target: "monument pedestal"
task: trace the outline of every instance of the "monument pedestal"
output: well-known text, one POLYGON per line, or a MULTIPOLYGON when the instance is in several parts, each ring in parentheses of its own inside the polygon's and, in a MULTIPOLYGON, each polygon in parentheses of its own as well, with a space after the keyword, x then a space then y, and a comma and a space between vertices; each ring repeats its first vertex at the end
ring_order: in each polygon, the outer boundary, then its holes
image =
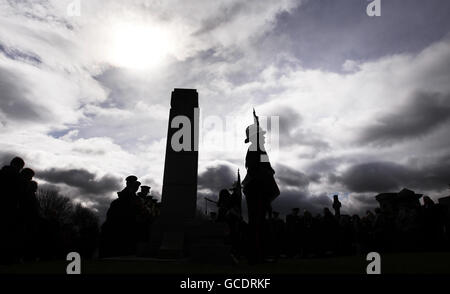
POLYGON ((193 262, 203 263, 226 264, 231 264, 231 246, 225 243, 225 239, 229 233, 228 225, 224 223, 220 223, 207 221, 203 221, 194 228, 190 235, 191 239, 189 243, 189 256, 193 262))
POLYGON ((232 261, 230 256, 231 250, 231 246, 225 243, 229 230, 227 224, 201 220, 193 220, 180 227, 160 221, 154 224, 152 228, 152 239, 143 253, 142 251, 140 256, 150 256, 158 258, 171 259, 177 259, 189 257, 192 262, 222 264, 231 264, 232 261))
POLYGON ((151 228, 151 237, 150 242, 144 253, 146 255, 153 256, 159 258, 166 258, 170 259, 181 258, 187 256, 189 251, 188 242, 190 234, 196 226, 193 220, 187 222, 181 223, 174 222, 166 219, 159 219, 154 222, 151 228))

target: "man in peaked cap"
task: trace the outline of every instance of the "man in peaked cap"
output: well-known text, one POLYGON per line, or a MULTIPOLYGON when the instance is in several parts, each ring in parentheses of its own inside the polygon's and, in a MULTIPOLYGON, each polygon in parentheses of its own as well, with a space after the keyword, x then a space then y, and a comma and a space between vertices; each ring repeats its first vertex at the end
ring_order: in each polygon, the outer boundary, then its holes
POLYGON ((141 187, 140 185, 141 191, 137 193, 137 197, 138 195, 142 200, 146 200, 146 199, 149 195, 151 187, 143 185, 141 187))
POLYGON ((129 176, 125 179, 127 184, 129 183, 136 182, 138 178, 136 176, 132 175, 129 176))
POLYGON ((136 185, 138 189, 139 185, 140 187, 140 183, 137 185, 138 181, 137 182, 137 177, 133 175, 129 175, 131 176, 126 177, 125 182, 126 180, 126 186, 122 191, 118 192, 117 193, 119 198, 127 197, 128 196, 132 196, 134 190, 134 194, 137 191, 136 187, 136 185))

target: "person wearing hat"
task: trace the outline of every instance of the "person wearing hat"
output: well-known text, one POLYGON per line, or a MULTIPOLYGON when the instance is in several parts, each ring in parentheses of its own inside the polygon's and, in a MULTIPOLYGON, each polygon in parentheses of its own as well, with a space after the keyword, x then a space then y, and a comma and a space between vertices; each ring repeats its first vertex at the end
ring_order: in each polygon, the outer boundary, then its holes
POLYGON ((274 171, 271 165, 264 147, 265 139, 265 131, 259 125, 259 120, 253 109, 254 123, 246 128, 246 136, 245 143, 250 143, 246 156, 245 165, 247 172, 246 176, 242 184, 247 203, 250 234, 250 250, 249 263, 253 264, 263 262, 264 258, 265 244, 263 244, 264 236, 263 237, 265 219, 267 214, 271 212, 271 203, 280 193, 277 185, 274 179, 274 171))
POLYGON ((132 196, 134 190, 134 194, 137 191, 140 185, 140 182, 137 181, 138 178, 132 174, 125 179, 126 183, 126 187, 122 190, 123 191, 117 192, 119 198, 125 197, 132 196))
POLYGON ((141 191, 137 193, 137 197, 138 195, 141 199, 145 201, 150 192, 151 187, 143 185, 144 186, 140 186, 141 190, 141 191))
POLYGON ((143 185, 143 186, 139 187, 141 188, 141 191, 137 193, 138 198, 140 199, 146 211, 146 214, 151 215, 152 215, 153 207, 154 206, 152 200, 153 197, 150 194, 149 196, 151 187, 143 185))

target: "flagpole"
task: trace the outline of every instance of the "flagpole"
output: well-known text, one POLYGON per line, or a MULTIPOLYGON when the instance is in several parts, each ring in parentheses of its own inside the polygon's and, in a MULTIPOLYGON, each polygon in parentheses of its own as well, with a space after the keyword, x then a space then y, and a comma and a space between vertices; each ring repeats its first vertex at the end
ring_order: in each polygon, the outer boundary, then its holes
POLYGON ((260 145, 259 136, 259 120, 258 116, 257 116, 254 108, 253 107, 253 112, 254 120, 256 121, 256 125, 257 139, 257 151, 261 150, 259 149, 260 145))

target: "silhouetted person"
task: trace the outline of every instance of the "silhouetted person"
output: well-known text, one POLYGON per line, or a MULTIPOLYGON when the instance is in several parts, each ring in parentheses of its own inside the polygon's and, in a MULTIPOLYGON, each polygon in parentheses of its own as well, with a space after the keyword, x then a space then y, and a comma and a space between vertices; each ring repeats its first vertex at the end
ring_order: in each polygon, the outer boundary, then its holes
POLYGON ((352 216, 352 223, 353 230, 352 244, 354 254, 358 254, 362 253, 365 238, 363 230, 364 229, 361 218, 357 215, 356 214, 352 216))
POLYGON ((249 256, 249 262, 253 264, 264 261, 264 251, 263 236, 265 216, 271 209, 271 203, 280 193, 277 185, 274 179, 274 173, 265 150, 264 145, 265 140, 264 136, 265 132, 260 128, 258 118, 253 111, 255 123, 246 128, 246 136, 245 143, 251 143, 248 149, 245 162, 245 166, 247 170, 246 176, 243 182, 243 188, 247 203, 248 211, 250 241, 249 256))
POLYGON ((315 253, 314 243, 315 241, 314 228, 315 230, 315 221, 312 215, 309 211, 305 210, 302 218, 301 219, 301 233, 300 231, 301 237, 301 242, 300 244, 301 254, 303 257, 307 257, 315 253))
POLYGON ((107 218, 102 228, 102 256, 130 255, 136 253, 136 244, 139 239, 139 233, 141 230, 142 216, 143 206, 142 201, 136 194, 141 183, 138 181, 136 176, 128 176, 126 179, 126 186, 122 191, 118 192, 118 199, 112 201, 107 213, 107 218))
POLYGON ((428 195, 423 197, 424 204, 422 208, 423 234, 424 243, 423 246, 426 249, 430 251, 437 250, 442 250, 445 240, 445 227, 444 212, 439 205, 436 205, 432 199, 428 195))
MULTIPOLYGON (((132 197, 132 211, 135 216, 135 228, 134 237, 137 243, 144 243, 148 242, 149 236, 149 228, 152 217, 150 208, 146 204, 147 199, 143 199, 136 194, 137 191, 140 185, 140 182, 136 182, 135 185, 137 185, 136 191, 132 197)), ((146 190, 146 188, 143 189, 146 190)))
POLYGON ((286 216, 286 233, 287 237, 286 239, 287 245, 286 243, 287 254, 289 257, 293 257, 299 252, 300 246, 300 218, 299 214, 300 208, 293 208, 292 213, 286 216))
POLYGON ((20 173, 25 164, 23 160, 19 157, 16 157, 11 160, 10 165, 4 166, 0 171, 0 235, 1 239, 0 244, 0 262, 4 262, 8 263, 13 261, 18 258, 18 235, 20 235, 19 212, 19 202, 22 183, 20 173))
POLYGON ((124 198, 128 198, 134 195, 136 195, 135 194, 139 188, 140 184, 136 186, 137 178, 137 177, 133 175, 129 175, 125 180, 126 180, 126 187, 121 191, 117 193, 119 199, 124 198))
POLYGON ((283 247, 285 240, 285 222, 280 217, 278 212, 272 210, 272 217, 268 220, 269 226, 269 254, 276 258, 280 257, 283 251, 283 247))
POLYGON ((338 222, 338 234, 335 238, 337 239, 338 244, 337 244, 335 253, 342 255, 349 255, 353 253, 354 229, 352 222, 352 218, 347 215, 343 215, 338 218, 336 218, 338 222))
POLYGON ((336 219, 328 208, 324 208, 324 213, 322 221, 322 238, 323 236, 322 244, 325 250, 324 253, 329 253, 327 254, 335 253, 337 248, 338 242, 338 224, 336 219))
POLYGON ((142 185, 144 186, 140 186, 141 190, 138 194, 137 192, 137 196, 143 200, 147 200, 146 199, 150 192, 150 188, 151 187, 147 186, 142 185))
POLYGON ((40 216, 39 213, 39 205, 38 201, 36 197, 36 194, 38 187, 37 181, 32 181, 27 182, 19 205, 22 219, 23 227, 23 238, 20 239, 24 242, 22 248, 23 248, 24 256, 26 260, 32 260, 37 259, 38 255, 39 231, 40 216))
POLYGON ((20 157, 15 157, 10 163, 10 165, 5 166, 1 169, 0 173, 1 195, 0 201, 0 206, 2 210, 2 217, 10 216, 15 214, 18 204, 19 198, 18 193, 20 192, 21 184, 21 179, 20 172, 24 166, 24 162, 20 157))
POLYGON ((27 206, 31 206, 32 204, 27 203, 31 198, 30 194, 37 191, 37 185, 34 190, 32 180, 35 174, 33 170, 29 168, 23 168, 19 174, 19 186, 17 191, 18 201, 17 205, 16 224, 17 227, 16 232, 16 245, 17 255, 20 258, 24 257, 25 248, 30 231, 30 227, 29 227, 34 220, 30 222, 29 215, 30 211, 26 211, 27 206))
POLYGON ((221 222, 225 222, 227 219, 227 214, 231 207, 231 196, 230 192, 226 189, 222 189, 219 193, 219 198, 217 204, 218 208, 218 212, 217 221, 221 222))
POLYGON ((217 221, 222 222, 226 222, 229 228, 229 235, 232 247, 231 252, 234 258, 239 259, 240 256, 243 250, 242 239, 242 217, 241 206, 242 198, 240 182, 240 177, 238 174, 238 180, 233 186, 230 190, 226 189, 222 189, 219 193, 219 198, 217 204, 218 208, 218 212, 217 221))
MULTIPOLYGON (((141 187, 140 185, 141 191, 137 193, 137 196, 142 200, 143 210, 141 207, 142 213, 146 215, 146 220, 144 221, 148 223, 145 224, 146 227, 150 225, 149 222, 153 221, 157 214, 156 210, 156 206, 155 201, 157 200, 152 198, 154 197, 150 195, 150 191, 151 187, 142 185, 141 187)), ((148 228, 142 229, 145 230, 145 235, 149 235, 148 228)))
POLYGON ((334 195, 333 198, 333 208, 335 212, 335 216, 338 217, 340 216, 340 209, 342 205, 338 198, 338 195, 334 195))
POLYGON ((20 171, 19 176, 20 183, 18 204, 19 212, 20 217, 24 217, 27 213, 23 210, 26 205, 27 200, 29 200, 29 196, 32 189, 33 191, 33 187, 30 187, 33 185, 32 180, 35 174, 33 170, 29 168, 25 168, 20 171))

